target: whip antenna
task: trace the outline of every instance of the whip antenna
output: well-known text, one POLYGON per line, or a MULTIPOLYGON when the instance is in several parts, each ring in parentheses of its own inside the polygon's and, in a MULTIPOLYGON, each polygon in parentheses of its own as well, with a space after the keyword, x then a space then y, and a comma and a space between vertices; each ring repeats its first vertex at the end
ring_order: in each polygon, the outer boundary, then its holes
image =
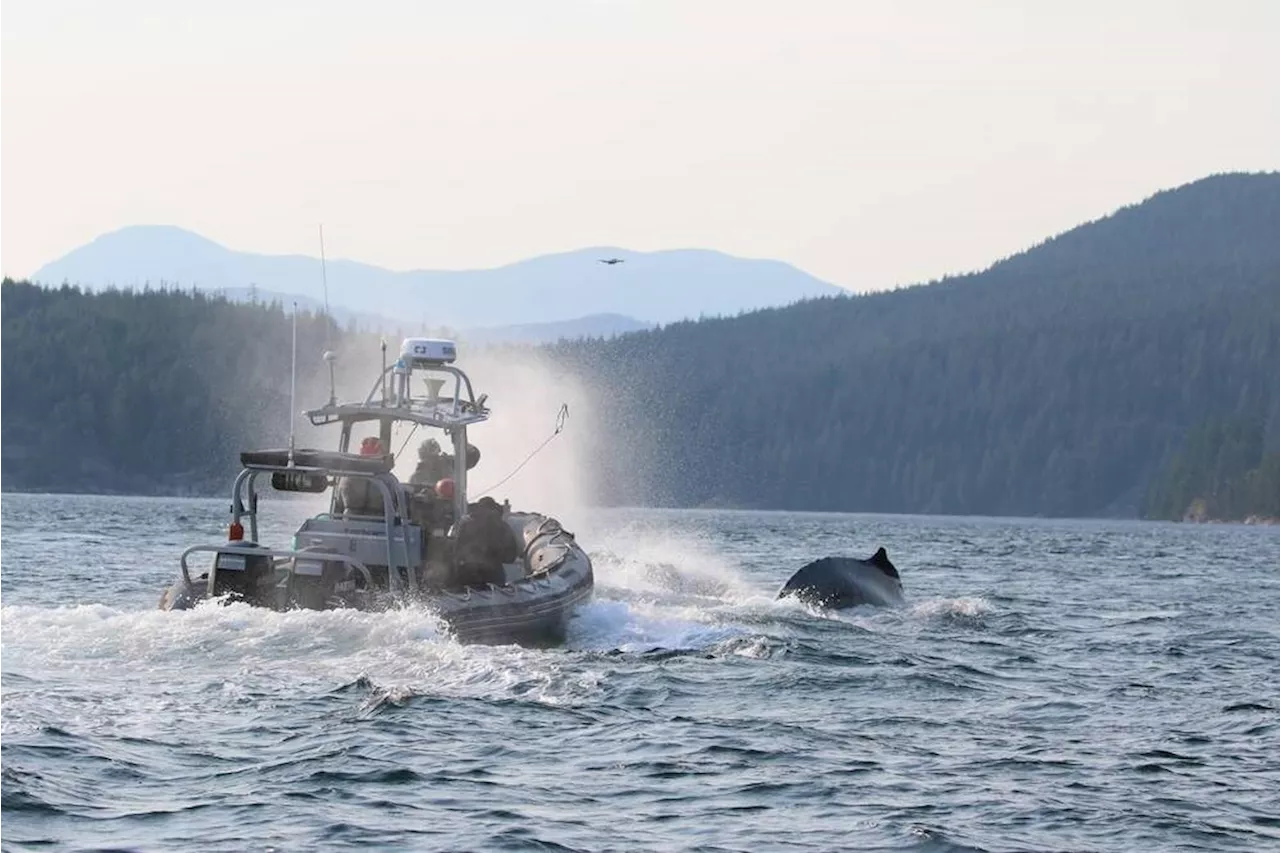
POLYGON ((292 338, 291 377, 289 411, 289 454, 288 463, 291 468, 294 464, 295 433, 296 377, 297 351, 297 302, 294 300, 292 316, 292 338))

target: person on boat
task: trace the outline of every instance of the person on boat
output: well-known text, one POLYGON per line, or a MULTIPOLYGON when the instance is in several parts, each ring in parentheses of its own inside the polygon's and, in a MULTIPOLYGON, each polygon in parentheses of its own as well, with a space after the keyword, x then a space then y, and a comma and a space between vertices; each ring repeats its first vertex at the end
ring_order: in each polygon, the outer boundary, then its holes
MULTIPOLYGON (((340 514, 382 516, 384 511, 382 496, 368 478, 352 477, 341 477, 336 488, 335 512, 340 514)), ((376 437, 366 437, 362 442, 359 452, 361 456, 382 456, 384 452, 381 440, 376 437)))
POLYGON ((514 532, 504 519, 502 506, 490 497, 484 497, 470 506, 468 514, 459 526, 456 546, 457 566, 457 584, 467 586, 484 586, 487 582, 502 586, 505 582, 505 570, 503 564, 518 561, 520 554, 520 544, 514 532))
POLYGON ((423 442, 419 448, 419 462, 409 479, 410 483, 416 485, 434 485, 441 480, 452 475, 453 471, 453 460, 451 456, 442 453, 437 439, 431 438, 423 442))

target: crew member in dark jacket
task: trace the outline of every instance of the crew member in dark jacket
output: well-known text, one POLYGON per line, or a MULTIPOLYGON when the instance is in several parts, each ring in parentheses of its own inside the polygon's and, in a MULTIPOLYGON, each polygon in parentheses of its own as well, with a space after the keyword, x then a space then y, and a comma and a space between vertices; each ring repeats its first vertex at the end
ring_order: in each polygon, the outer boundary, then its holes
MULTIPOLYGON (((425 440, 419 447, 419 462, 409 479, 410 484, 433 486, 442 479, 453 477, 455 456, 442 452, 439 442, 433 438, 425 440)), ((469 442, 466 447, 466 467, 469 471, 478 464, 480 457, 480 450, 469 442)))
POLYGON ((453 476, 453 456, 442 454, 440 446, 436 439, 432 438, 425 441, 419 446, 419 462, 409 479, 410 484, 433 486, 442 479, 453 476))
POLYGON ((468 515, 460 525, 457 542, 458 581, 459 585, 482 586, 487 583, 501 585, 505 583, 504 563, 514 562, 520 558, 520 544, 514 532, 503 517, 503 508, 493 498, 485 497, 470 506, 468 515))

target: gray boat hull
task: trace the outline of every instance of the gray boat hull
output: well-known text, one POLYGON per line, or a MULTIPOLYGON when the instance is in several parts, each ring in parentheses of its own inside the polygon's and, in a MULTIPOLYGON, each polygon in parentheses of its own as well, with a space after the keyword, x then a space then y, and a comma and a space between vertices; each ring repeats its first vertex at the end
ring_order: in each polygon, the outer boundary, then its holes
MULTIPOLYGON (((593 568, 589 557, 557 520, 536 514, 511 514, 509 522, 524 545, 518 571, 523 575, 500 585, 433 590, 394 596, 383 590, 365 590, 326 598, 321 606, 311 605, 305 609, 357 609, 365 611, 380 611, 401 606, 424 606, 436 612, 459 642, 489 644, 555 645, 563 642, 573 612, 592 598, 594 583, 593 568)), ((183 577, 164 591, 159 604, 161 610, 187 610, 208 597, 206 575, 188 582, 183 577)), ((275 610, 304 609, 288 592, 288 571, 279 570, 262 583, 269 593, 256 596, 250 603, 275 610)))

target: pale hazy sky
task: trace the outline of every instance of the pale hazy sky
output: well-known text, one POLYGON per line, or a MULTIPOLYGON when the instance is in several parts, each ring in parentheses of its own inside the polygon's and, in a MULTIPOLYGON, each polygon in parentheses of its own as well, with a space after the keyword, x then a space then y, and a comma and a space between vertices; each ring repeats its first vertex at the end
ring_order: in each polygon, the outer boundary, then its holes
POLYGON ((1158 190, 1220 171, 1280 169, 1280 1, 1124 2, 788 2, 619 0, 256 2, 236 0, 4 0, 1 16, 0 268, 20 276, 106 231, 141 222, 180 225, 241 251, 317 254, 317 223, 324 223, 328 253, 399 269, 491 266, 538 254, 596 244, 645 250, 694 246, 789 261, 822 278, 861 291, 973 269, 1158 190))

